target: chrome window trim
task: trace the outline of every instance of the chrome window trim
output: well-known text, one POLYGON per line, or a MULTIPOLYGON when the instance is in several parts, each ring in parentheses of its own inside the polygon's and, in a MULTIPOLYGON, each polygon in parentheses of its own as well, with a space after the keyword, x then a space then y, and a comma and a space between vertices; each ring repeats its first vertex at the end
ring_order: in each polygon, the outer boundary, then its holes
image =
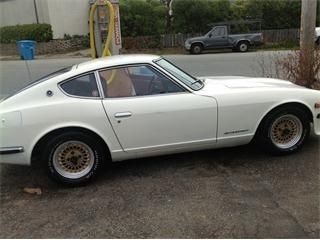
POLYGON ((118 97, 112 97, 102 99, 104 100, 109 100, 107 101, 116 100, 128 99, 139 98, 148 98, 153 97, 166 96, 177 95, 188 94, 192 94, 189 92, 185 91, 185 92, 169 93, 156 94, 148 95, 134 96, 118 97))
POLYGON ((98 87, 100 97, 101 95, 100 99, 104 99, 105 97, 104 91, 103 88, 100 77, 99 71, 96 71, 94 72, 95 76, 97 85, 98 87))
POLYGON ((99 100, 103 99, 103 98, 99 89, 99 84, 98 84, 96 76, 95 71, 91 71, 83 73, 82 73, 78 75, 72 77, 64 80, 58 83, 58 87, 61 92, 65 95, 69 97, 81 99, 84 99, 99 100), (95 81, 97 85, 97 88, 99 95, 98 97, 89 97, 73 95, 68 93, 63 89, 61 85, 67 82, 71 81, 75 79, 89 74, 93 74, 94 78, 95 76, 95 81))
POLYGON ((99 71, 95 71, 94 73, 95 79, 96 77, 96 82, 98 87, 100 98, 98 99, 104 99, 105 97, 102 84, 101 81, 99 71))
POLYGON ((184 86, 184 88, 188 89, 189 92, 195 92, 201 90, 204 86, 204 84, 201 88, 197 89, 194 89, 190 86, 189 86, 182 81, 180 80, 175 76, 163 67, 160 65, 156 63, 162 59, 168 62, 174 66, 182 72, 191 77, 195 79, 197 79, 196 77, 190 74, 184 70, 174 64, 169 60, 163 57, 160 57, 160 58, 153 60, 153 64, 160 70, 164 72, 172 78, 179 82, 180 84, 184 86))

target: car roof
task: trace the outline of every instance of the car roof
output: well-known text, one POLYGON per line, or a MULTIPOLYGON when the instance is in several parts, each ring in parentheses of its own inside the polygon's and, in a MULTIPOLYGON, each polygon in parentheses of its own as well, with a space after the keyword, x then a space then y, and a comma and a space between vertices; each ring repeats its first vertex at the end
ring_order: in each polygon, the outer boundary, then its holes
POLYGON ((156 55, 140 54, 130 54, 126 55, 120 55, 105 57, 100 58, 84 62, 73 66, 73 70, 86 71, 90 71, 103 68, 112 67, 120 65, 134 64, 141 63, 149 63, 155 60, 160 58, 161 57, 156 55))

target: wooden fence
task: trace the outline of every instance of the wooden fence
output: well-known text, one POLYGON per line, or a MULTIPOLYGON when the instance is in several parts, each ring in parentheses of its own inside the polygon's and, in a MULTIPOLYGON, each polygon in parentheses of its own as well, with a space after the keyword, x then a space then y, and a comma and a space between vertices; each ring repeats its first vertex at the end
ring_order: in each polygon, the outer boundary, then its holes
MULTIPOLYGON (((179 34, 170 34, 162 35, 159 37, 148 36, 130 37, 123 37, 123 47, 129 49, 135 48, 135 49, 158 48, 164 48, 183 47, 186 39, 192 37, 201 36, 201 33, 195 34, 183 34, 177 33, 179 34)), ((282 29, 278 30, 264 30, 262 31, 264 38, 264 43, 268 43, 295 42, 298 41, 300 32, 299 29, 282 29)))
POLYGON ((264 30, 262 31, 264 38, 264 42, 267 43, 273 43, 290 42, 294 42, 298 41, 300 33, 300 29, 282 29, 278 30, 264 30))

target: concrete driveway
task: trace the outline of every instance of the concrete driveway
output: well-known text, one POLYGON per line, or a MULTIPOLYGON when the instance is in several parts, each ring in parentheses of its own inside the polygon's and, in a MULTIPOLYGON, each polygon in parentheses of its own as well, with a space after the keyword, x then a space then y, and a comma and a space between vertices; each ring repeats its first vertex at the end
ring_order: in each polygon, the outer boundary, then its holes
MULTIPOLYGON (((304 148, 298 153, 283 157, 272 157, 262 152, 253 145, 234 148, 196 152, 151 158, 132 160, 113 164, 102 172, 94 182, 84 187, 68 188, 57 185, 49 179, 41 166, 34 167, 1 165, 0 186, 0 238, 320 238, 320 142, 318 137, 311 136, 304 148), (42 195, 23 193, 23 187, 36 187, 42 190, 42 195)), ((231 54, 207 54, 199 56, 169 56, 170 59, 196 75, 256 75, 251 68, 255 66, 255 53, 231 54)), ((1 94, 8 94, 26 83, 24 62, 1 62, 1 94)), ((72 63, 80 62, 85 59, 58 59, 29 62, 35 77, 72 63)))

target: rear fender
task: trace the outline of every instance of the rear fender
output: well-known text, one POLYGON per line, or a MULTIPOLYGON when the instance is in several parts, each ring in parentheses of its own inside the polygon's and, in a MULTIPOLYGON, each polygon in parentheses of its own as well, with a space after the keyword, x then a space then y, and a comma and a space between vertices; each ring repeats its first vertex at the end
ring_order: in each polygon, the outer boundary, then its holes
POLYGON ((252 46, 252 42, 248 39, 241 38, 243 39, 237 39, 234 43, 234 47, 238 46, 239 43, 243 41, 246 42, 248 42, 250 46, 251 44, 252 46))

